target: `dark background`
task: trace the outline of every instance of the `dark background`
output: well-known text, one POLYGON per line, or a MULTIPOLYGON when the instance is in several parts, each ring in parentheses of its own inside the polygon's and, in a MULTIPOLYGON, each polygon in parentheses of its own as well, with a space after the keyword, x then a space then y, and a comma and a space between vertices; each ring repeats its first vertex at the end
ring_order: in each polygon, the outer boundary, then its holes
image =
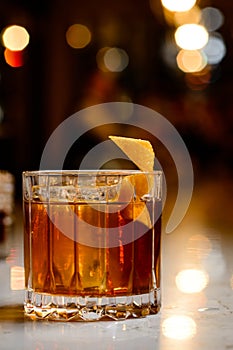
MULTIPOLYGON (((11 24, 17 24, 25 27, 30 35, 30 42, 24 53, 25 63, 22 67, 12 68, 4 60, 4 48, 0 47, 0 103, 5 114, 0 125, 0 168, 10 170, 16 176, 17 192, 21 190, 21 171, 38 169, 41 155, 46 142, 53 131, 61 122, 82 108, 99 103, 129 99, 133 102, 147 106, 159 112, 172 122, 185 141, 193 161, 196 177, 219 176, 223 173, 230 178, 232 174, 232 156, 233 96, 232 92, 233 64, 232 38, 233 34, 233 2, 228 0, 208 1, 202 0, 197 3, 201 8, 212 6, 221 10, 224 16, 224 23, 218 30, 225 41, 227 52, 220 64, 211 68, 208 81, 201 84, 198 76, 190 77, 175 67, 168 66, 162 55, 162 46, 167 35, 172 29, 165 20, 160 1, 156 1, 152 12, 149 0, 101 1, 57 1, 0 0, 0 30, 11 24), (115 46, 123 48, 129 54, 129 65, 122 73, 104 73, 98 70, 96 62, 96 53, 102 46, 115 46), (86 48, 79 50, 72 49, 66 42, 65 34, 68 27, 75 23, 85 23, 92 32, 92 41, 86 48)), ((87 149, 107 138, 108 131, 99 129, 90 132, 79 140, 77 158, 81 160, 87 149)), ((124 131, 123 127, 121 135, 146 136, 135 129, 124 131)), ((161 151, 162 162, 170 166, 169 157, 161 151)), ((154 146, 158 148, 155 140, 148 135, 154 146)), ((67 166, 73 167, 68 161, 67 166)))

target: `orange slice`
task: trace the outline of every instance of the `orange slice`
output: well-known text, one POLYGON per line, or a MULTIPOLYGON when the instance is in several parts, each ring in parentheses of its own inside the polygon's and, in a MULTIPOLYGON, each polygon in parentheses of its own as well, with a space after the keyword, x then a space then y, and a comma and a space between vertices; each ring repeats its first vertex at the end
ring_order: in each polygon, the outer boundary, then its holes
MULTIPOLYGON (((150 228, 152 226, 150 216, 147 208, 145 202, 143 202, 141 198, 148 193, 153 186, 154 181, 153 179, 153 175, 139 174, 132 174, 134 175, 127 176, 123 179, 120 191, 119 198, 125 200, 129 201, 129 198, 134 201, 135 205, 129 205, 122 211, 122 215, 127 219, 131 219, 139 221, 145 225, 150 228), (132 199, 133 195, 135 197, 132 199)), ((124 137, 116 136, 108 136, 127 156, 139 169, 145 172, 149 172, 153 171, 154 163, 154 152, 152 146, 149 141, 145 140, 124 137)))

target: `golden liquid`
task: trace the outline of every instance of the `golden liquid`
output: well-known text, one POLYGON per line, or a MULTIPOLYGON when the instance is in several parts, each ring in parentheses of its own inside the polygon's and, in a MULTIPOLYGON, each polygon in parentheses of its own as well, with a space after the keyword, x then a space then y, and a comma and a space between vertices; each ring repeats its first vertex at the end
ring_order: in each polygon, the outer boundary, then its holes
MULTIPOLYGON (((149 293, 154 287, 159 288, 160 274, 159 268, 160 260, 160 252, 161 218, 157 221, 152 230, 145 227, 142 223, 132 220, 131 231, 126 232, 125 225, 130 222, 124 218, 124 211, 118 203, 107 204, 115 209, 106 211, 97 210, 85 203, 76 203, 68 205, 67 203, 50 203, 34 202, 24 202, 25 224, 25 270, 26 288, 31 288, 34 292, 68 296, 113 296, 149 293), (107 248, 98 247, 98 241, 105 241, 107 247, 111 234, 108 229, 112 227, 117 227, 117 236, 118 246, 107 248), (80 243, 87 236, 95 243, 93 247, 80 243), (124 238, 125 234, 130 235, 130 243, 124 244, 124 238), (94 229, 88 232, 85 222, 93 225, 94 229), (66 235, 60 231, 61 226, 70 234, 66 235), (140 237, 136 235, 143 229, 145 233, 140 237), (77 220, 77 216, 81 218, 81 221, 77 220)), ((152 216, 153 206, 157 204, 150 203, 148 209, 152 216)), ((133 212, 137 203, 131 204, 133 212)))

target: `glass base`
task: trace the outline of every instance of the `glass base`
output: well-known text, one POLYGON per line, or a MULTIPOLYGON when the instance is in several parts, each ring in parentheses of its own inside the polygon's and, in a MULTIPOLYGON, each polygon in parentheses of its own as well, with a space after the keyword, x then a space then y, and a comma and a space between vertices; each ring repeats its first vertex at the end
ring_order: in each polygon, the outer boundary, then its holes
POLYGON ((74 297, 36 293, 32 291, 26 291, 25 296, 24 310, 26 315, 33 319, 46 319, 56 321, 95 321, 108 319, 117 320, 124 320, 128 318, 139 318, 158 313, 160 309, 160 290, 156 289, 147 294, 129 296, 109 297, 74 297))

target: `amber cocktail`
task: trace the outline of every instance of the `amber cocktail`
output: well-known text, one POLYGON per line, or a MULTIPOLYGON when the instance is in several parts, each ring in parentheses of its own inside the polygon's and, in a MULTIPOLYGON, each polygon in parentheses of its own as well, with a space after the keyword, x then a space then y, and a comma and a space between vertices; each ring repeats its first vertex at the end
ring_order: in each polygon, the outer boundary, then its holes
POLYGON ((116 320, 131 317, 141 317, 158 312, 160 307, 160 249, 161 227, 161 171, 146 172, 129 170, 111 170, 83 171, 39 171, 23 173, 23 192, 25 239, 25 281, 26 285, 25 306, 25 314, 33 318, 60 320, 97 320, 107 318, 116 320))

